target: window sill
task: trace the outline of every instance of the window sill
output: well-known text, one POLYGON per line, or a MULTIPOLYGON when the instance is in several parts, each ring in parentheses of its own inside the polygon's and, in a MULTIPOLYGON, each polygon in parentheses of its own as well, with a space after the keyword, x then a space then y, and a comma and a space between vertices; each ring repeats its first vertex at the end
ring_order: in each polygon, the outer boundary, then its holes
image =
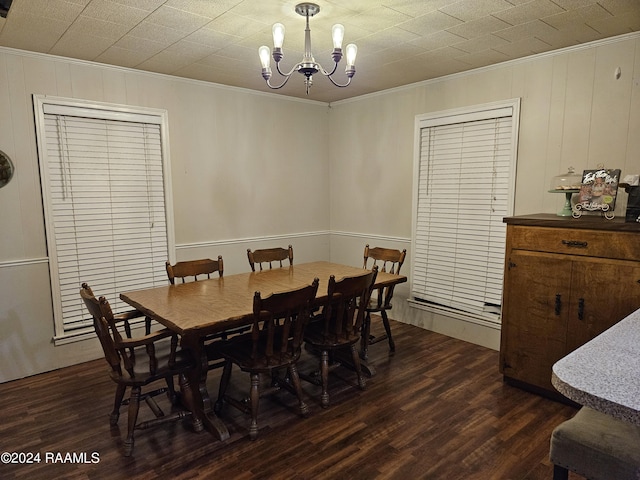
MULTIPOLYGON (((54 336, 53 339, 54 346, 60 346, 92 339, 97 339, 95 331, 93 327, 84 327, 78 329, 65 332, 58 336, 54 336)), ((144 318, 130 321, 132 330, 132 335, 135 336, 133 332, 144 329, 144 318)))
POLYGON ((450 308, 444 306, 440 306, 432 304, 428 304, 412 299, 407 299, 408 304, 413 308, 430 312, 453 318, 497 330, 501 330, 501 324, 499 321, 499 317, 497 317, 498 321, 492 321, 450 308))
POLYGON ((95 330, 91 327, 87 327, 75 330, 67 332, 65 332, 61 335, 53 337, 54 346, 60 346, 81 341, 87 340, 91 338, 96 338, 95 330))

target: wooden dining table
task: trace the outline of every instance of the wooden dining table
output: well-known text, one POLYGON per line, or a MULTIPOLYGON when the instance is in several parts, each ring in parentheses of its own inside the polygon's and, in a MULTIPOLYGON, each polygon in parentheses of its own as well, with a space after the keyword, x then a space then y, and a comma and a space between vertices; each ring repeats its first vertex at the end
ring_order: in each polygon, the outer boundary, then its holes
MULTIPOLYGON (((208 336, 251 324, 253 316, 253 296, 257 290, 264 296, 276 292, 291 290, 311 284, 316 277, 320 281, 316 302, 318 306, 327 300, 327 289, 330 276, 334 276, 337 280, 349 276, 365 275, 367 271, 361 268, 322 261, 317 261, 291 266, 225 276, 199 281, 127 292, 120 295, 122 300, 174 332, 180 335, 182 347, 191 351, 196 365, 190 374, 189 381, 194 403, 193 426, 196 431, 207 430, 222 440, 229 438, 228 429, 212 410, 210 400, 203 385, 206 380, 206 362, 204 358, 204 339, 208 336)), ((378 271, 375 287, 384 287, 406 282, 407 277, 378 271)))

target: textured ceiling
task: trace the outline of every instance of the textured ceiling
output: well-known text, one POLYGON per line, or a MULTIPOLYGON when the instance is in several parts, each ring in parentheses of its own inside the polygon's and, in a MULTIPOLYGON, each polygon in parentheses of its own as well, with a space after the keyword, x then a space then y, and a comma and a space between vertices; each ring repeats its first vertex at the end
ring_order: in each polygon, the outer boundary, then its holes
MULTIPOLYGON (((337 88, 319 74, 315 75, 310 94, 306 96, 302 74, 295 73, 287 85, 275 93, 327 102, 335 101, 553 50, 640 30, 640 0, 315 0, 322 10, 310 20, 313 55, 327 69, 331 68, 331 25, 339 22, 345 26, 345 42, 358 45, 357 72, 349 88, 337 88)), ((277 0, 13 0, 7 19, 0 18, 0 46, 50 54, 270 92, 262 79, 257 50, 260 45, 272 46, 271 25, 280 21, 286 28, 283 70, 288 70, 303 57, 305 19, 293 11, 297 1, 277 0)), ((336 75, 338 81, 344 81, 344 58, 336 75)), ((274 68, 274 84, 279 80, 274 68)))

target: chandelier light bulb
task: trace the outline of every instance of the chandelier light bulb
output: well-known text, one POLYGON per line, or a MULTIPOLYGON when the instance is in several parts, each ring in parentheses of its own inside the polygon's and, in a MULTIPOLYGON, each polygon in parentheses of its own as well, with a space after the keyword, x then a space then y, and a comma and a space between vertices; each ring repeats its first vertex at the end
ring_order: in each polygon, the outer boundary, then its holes
POLYGON ((334 49, 341 49, 344 36, 344 26, 341 24, 335 24, 332 28, 332 33, 333 45, 334 49))
POLYGON ((279 23, 275 23, 272 28, 274 48, 282 48, 284 39, 285 32, 285 28, 283 24, 279 23))
POLYGON ((261 46, 258 50, 259 57, 262 65, 262 69, 266 69, 270 68, 270 57, 271 53, 269 47, 267 46, 261 46))
POLYGON ((348 44, 346 48, 346 58, 347 68, 355 66, 355 62, 357 54, 357 46, 354 44, 348 44))

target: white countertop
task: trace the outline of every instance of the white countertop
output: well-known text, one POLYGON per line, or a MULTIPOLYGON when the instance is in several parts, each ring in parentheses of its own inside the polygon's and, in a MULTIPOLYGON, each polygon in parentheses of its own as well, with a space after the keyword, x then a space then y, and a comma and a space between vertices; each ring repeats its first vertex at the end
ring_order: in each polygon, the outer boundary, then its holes
POLYGON ((635 424, 640 425, 640 309, 557 362, 553 365, 552 383, 557 390, 568 398, 580 404, 635 424))

